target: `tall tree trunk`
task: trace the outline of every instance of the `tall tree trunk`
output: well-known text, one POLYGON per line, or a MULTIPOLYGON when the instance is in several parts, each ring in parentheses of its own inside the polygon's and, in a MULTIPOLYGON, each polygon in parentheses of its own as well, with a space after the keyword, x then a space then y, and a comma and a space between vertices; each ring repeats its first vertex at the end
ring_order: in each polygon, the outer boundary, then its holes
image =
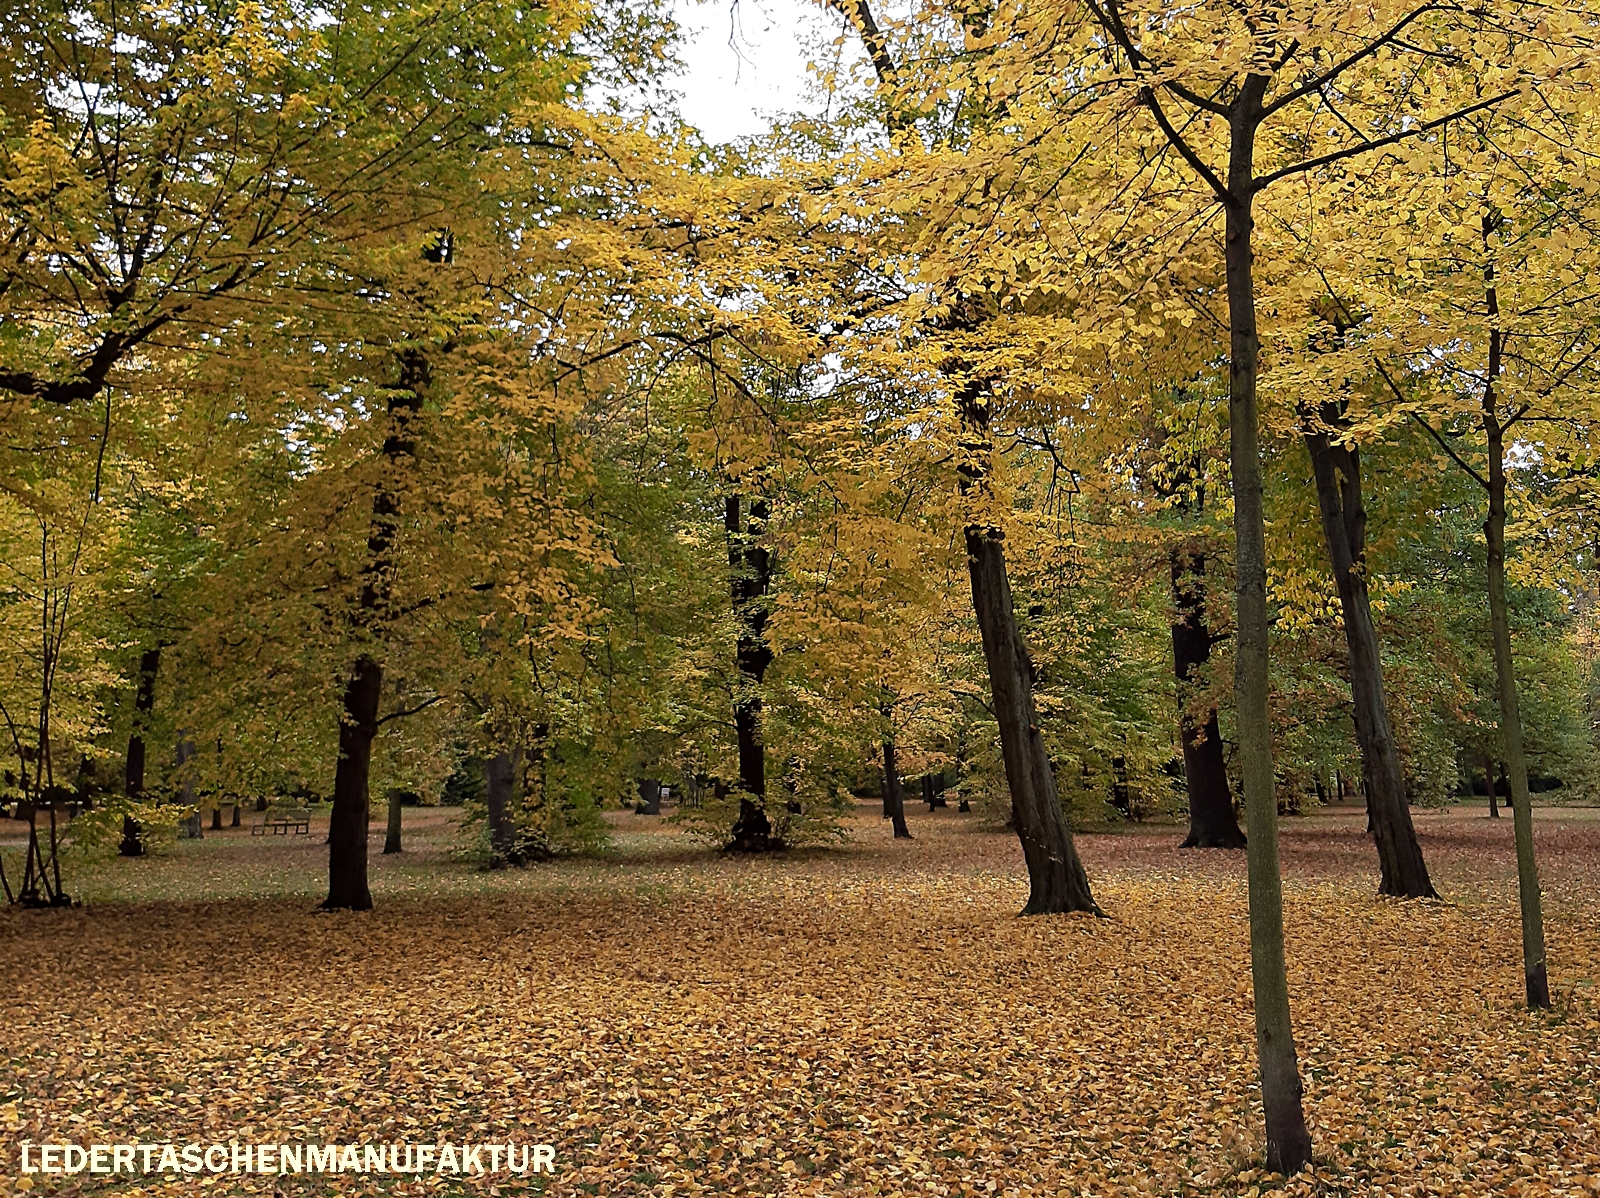
POLYGON ((1207 706, 1204 721, 1195 720, 1186 697, 1198 680, 1198 673, 1209 661, 1213 641, 1206 616, 1205 550, 1193 545, 1174 546, 1168 558, 1176 614, 1171 627, 1175 676, 1180 705, 1180 734, 1189 810, 1189 832, 1181 848, 1241 848, 1247 840, 1238 826, 1224 760, 1216 706, 1207 706))
POLYGON ((1253 286, 1253 152, 1268 76, 1249 74, 1230 108, 1230 156, 1226 195, 1225 261, 1230 323, 1230 460, 1234 494, 1237 581, 1235 699, 1238 715, 1241 770, 1247 819, 1250 927, 1255 1020, 1266 1129, 1268 1169, 1294 1174, 1311 1160, 1311 1143, 1302 1108, 1303 1093, 1292 1029, 1284 949, 1281 882, 1269 701, 1269 660, 1263 492, 1257 409, 1258 336, 1253 286))
POLYGON ((399 854, 403 852, 403 801, 404 792, 397 788, 390 790, 387 799, 387 814, 385 840, 382 855, 399 854))
POLYGON ((1406 797, 1402 767, 1386 706, 1379 640, 1371 612, 1365 561, 1366 516, 1362 494, 1359 452, 1353 445, 1334 444, 1332 433, 1344 421, 1338 403, 1323 404, 1319 424, 1305 430, 1303 438, 1311 459, 1324 539, 1340 598, 1353 700, 1353 720, 1361 753, 1370 820, 1380 863, 1380 894, 1404 897, 1437 897, 1427 870, 1406 797))
POLYGON ((882 743, 883 763, 882 778, 885 809, 892 822, 894 839, 911 839, 905 816, 903 786, 897 763, 896 745, 892 739, 886 738, 882 743))
MULTIPOLYGON (((1058 799, 1054 776, 1035 712, 1032 690, 1036 678, 1030 655, 1018 629, 1005 559, 1003 531, 985 519, 967 525, 965 537, 974 610, 980 629, 1012 807, 1013 820, 1029 871, 1030 893, 1023 915, 1079 911, 1100 914, 1058 799)), ((958 396, 962 433, 960 469, 962 493, 981 503, 986 500, 992 443, 989 433, 989 399, 980 383, 968 382, 958 396)))
POLYGON ((520 864, 517 855, 517 833, 513 812, 515 774, 517 766, 516 756, 510 750, 502 750, 485 760, 485 799, 490 835, 491 865, 520 864))
MULTIPOLYGON (((1499 703, 1503 762, 1508 776, 1515 838, 1522 931, 1526 1002, 1531 1009, 1549 1009, 1550 1002, 1539 877, 1536 864, 1524 742, 1510 636, 1509 614, 1505 588, 1506 477, 1504 467, 1504 429, 1495 411, 1495 381, 1498 377, 1503 335, 1496 329, 1491 332, 1489 383, 1483 399, 1483 424, 1488 440, 1488 515, 1485 523, 1490 620, 1499 703)), ((1499 311, 1491 267, 1489 292, 1491 328, 1499 311)))
MULTIPOLYGON (((125 795, 132 800, 141 800, 144 794, 147 749, 145 739, 146 725, 153 709, 155 685, 159 671, 161 648, 157 647, 142 651, 139 665, 133 725, 130 734, 125 766, 125 795)), ((121 856, 138 856, 144 853, 141 827, 135 819, 125 816, 119 850, 121 856)))
POLYGON ((748 528, 741 517, 741 499, 735 495, 725 499, 725 525, 728 536, 731 604, 738 627, 736 655, 740 686, 734 709, 739 761, 740 809, 726 849, 738 852, 762 852, 782 847, 780 838, 774 837, 765 806, 765 754, 761 723, 762 711, 761 685, 772 655, 764 635, 768 614, 764 600, 770 583, 771 563, 769 552, 759 541, 770 513, 767 500, 757 497, 750 502, 748 528))
POLYGON ((399 352, 399 384, 387 394, 387 428, 382 450, 381 475, 372 503, 362 588, 354 623, 363 647, 344 686, 329 839, 329 892, 322 909, 371 910, 372 902, 367 876, 370 815, 369 785, 372 749, 378 730, 384 671, 381 650, 394 578, 393 550, 400 523, 400 476, 411 464, 417 448, 412 424, 421 410, 431 368, 426 353, 415 347, 399 352))

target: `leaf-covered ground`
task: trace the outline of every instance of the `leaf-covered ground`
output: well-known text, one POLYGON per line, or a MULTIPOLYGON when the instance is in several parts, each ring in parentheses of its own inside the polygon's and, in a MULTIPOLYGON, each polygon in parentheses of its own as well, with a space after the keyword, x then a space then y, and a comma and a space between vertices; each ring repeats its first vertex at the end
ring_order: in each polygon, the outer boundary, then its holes
MULTIPOLYGON (((1114 919, 1014 917, 1026 890, 1014 838, 980 831, 971 817, 913 809, 914 843, 896 843, 864 807, 852 846, 767 860, 721 859, 652 820, 620 814, 617 855, 485 876, 447 858, 445 812, 414 812, 409 853, 375 861, 375 913, 312 915, 323 863, 321 837, 265 840, 234 831, 80 877, 81 910, 1 914, 0 1193, 17 1190, 19 1141, 513 1141, 557 1144, 560 1170, 547 1194, 1254 1194, 1283 1186, 1259 1172, 1242 856, 1177 850, 1172 827, 1080 838, 1098 897, 1114 919)), ((1600 1195, 1600 892, 1600 811, 1541 811, 1539 820, 1557 1008, 1547 1016, 1522 1011, 1510 823, 1463 810, 1417 815, 1443 903, 1404 903, 1375 897, 1375 863, 1355 812, 1287 820, 1284 843, 1291 984, 1317 1164, 1290 1194, 1600 1195)), ((489 1182, 221 1177, 211 1191, 488 1192, 489 1182)), ((95 1192, 197 1193, 208 1185, 195 1178, 73 1182, 95 1192)), ((39 1176, 35 1190, 74 1188, 39 1176)))

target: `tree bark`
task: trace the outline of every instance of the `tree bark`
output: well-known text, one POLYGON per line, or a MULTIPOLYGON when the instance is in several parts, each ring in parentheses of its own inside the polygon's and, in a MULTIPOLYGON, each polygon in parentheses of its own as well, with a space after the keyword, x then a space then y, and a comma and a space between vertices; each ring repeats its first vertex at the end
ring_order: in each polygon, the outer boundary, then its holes
POLYGON ((230 823, 230 827, 237 828, 241 826, 241 804, 236 800, 232 806, 232 810, 230 823))
POLYGON ((368 885, 369 783, 372 746, 376 736, 384 667, 370 656, 359 657, 343 691, 338 756, 329 831, 329 892, 322 909, 370 910, 373 902, 368 885))
POLYGON ((911 839, 905 816, 903 786, 897 763, 896 747, 892 739, 886 739, 882 742, 883 764, 882 777, 884 801, 887 816, 892 822, 894 839, 911 839))
POLYGON ((1366 515, 1362 495, 1359 452, 1353 445, 1334 444, 1331 431, 1343 420, 1337 403, 1324 403, 1319 424, 1306 430, 1303 439, 1310 455, 1325 544, 1340 598, 1353 702, 1353 719, 1361 755, 1370 822, 1380 862, 1380 894, 1410 898, 1436 897, 1409 810, 1401 762, 1386 705, 1379 639, 1371 612, 1365 561, 1366 515))
POLYGON ((383 855, 398 854, 403 852, 403 801, 404 792, 398 789, 391 789, 387 798, 387 813, 385 843, 382 851, 383 855))
POLYGON ((221 812, 222 803, 219 800, 213 807, 212 811, 211 828, 214 831, 220 831, 223 827, 221 812))
POLYGON ((654 779, 639 779, 638 783, 639 799, 635 813, 640 815, 657 816, 661 815, 661 783, 654 779))
MULTIPOLYGON (((1488 515, 1485 523, 1490 620, 1499 703, 1502 758, 1509 779, 1516 852, 1522 931, 1526 1002, 1530 1009, 1550 1009, 1550 1002, 1539 876, 1536 865, 1524 743, 1510 637, 1509 614, 1505 588, 1506 477, 1504 467, 1504 429, 1495 410, 1495 388, 1502 351, 1502 333, 1493 327, 1498 309, 1492 266, 1489 270, 1491 335, 1489 377, 1483 400, 1483 425, 1488 439, 1488 515)), ((1486 217, 1485 232, 1490 232, 1486 217)))
POLYGON ((1170 575, 1176 614, 1171 626, 1175 678, 1180 702, 1180 734, 1189 811, 1189 832, 1181 848, 1243 848, 1247 840, 1238 826, 1223 755, 1217 709, 1208 705, 1203 722, 1195 720, 1186 696, 1199 680, 1198 674, 1209 661, 1213 640, 1206 617, 1206 553, 1196 546, 1177 546, 1169 554, 1170 575))
MULTIPOLYGON (((183 806, 194 806, 195 810, 185 818, 180 826, 180 837, 186 839, 202 839, 203 835, 200 812, 198 808, 193 780, 185 774, 179 784, 178 803, 183 806)), ((175 754, 177 766, 181 769, 194 755, 194 745, 185 735, 180 734, 175 754)))
POLYGON ((770 583, 771 565, 769 550, 758 541, 770 513, 767 500, 758 497, 750 502, 748 528, 741 517, 741 499, 735 495, 725 499, 725 525, 728 536, 731 604, 738 627, 736 657, 740 686, 734 708, 739 760, 740 810, 726 848, 735 852, 766 852, 782 847, 781 839, 774 836, 765 806, 765 758, 761 724, 762 710, 761 685, 772 655, 764 635, 768 614, 764 600, 770 583))
MULTIPOLYGON (((130 734, 125 766, 125 795, 132 800, 141 800, 144 794, 147 749, 144 737, 148 720, 153 708, 155 686, 159 670, 161 647, 143 650, 139 663, 133 726, 130 734)), ((121 856, 138 856, 144 853, 141 826, 133 818, 125 816, 119 850, 121 856)))
POLYGON ((1253 152, 1268 76, 1250 74, 1230 107, 1230 156, 1225 207, 1225 263, 1230 322, 1230 461, 1234 492, 1237 583, 1235 699, 1238 714, 1240 759, 1247 818, 1249 899, 1254 1010, 1266 1129, 1266 1167, 1285 1174, 1297 1172, 1311 1160, 1311 1143, 1304 1117, 1287 984, 1269 695, 1264 506, 1257 409, 1258 335, 1253 286, 1253 152))
MULTIPOLYGON (((981 635, 1012 806, 1013 819, 1029 872, 1030 894, 1023 915, 1079 911, 1100 914, 1057 796, 1053 772, 1039 726, 1032 695, 1035 673, 1030 654, 1018 630, 1004 554, 1003 530, 985 520, 967 525, 965 536, 974 609, 981 635)), ((962 429, 960 470, 962 493, 978 500, 986 496, 992 442, 990 436, 988 398, 981 383, 969 381, 957 395, 962 429)))
POLYGON ((514 781, 517 764, 514 754, 508 750, 502 750, 485 760, 485 799, 490 835, 491 865, 520 864, 517 858, 517 832, 513 813, 514 781))
POLYGON ((369 783, 372 747, 377 734, 384 670, 380 655, 394 578, 393 550, 400 523, 399 475, 408 467, 417 450, 412 425, 421 410, 430 375, 429 359, 420 349, 410 348, 399 353, 399 384, 388 393, 386 434, 382 449, 383 473, 373 497, 367 544, 367 558, 354 628, 363 645, 343 690, 337 764, 329 836, 329 892, 322 909, 370 910, 373 902, 367 880, 370 813, 369 783))

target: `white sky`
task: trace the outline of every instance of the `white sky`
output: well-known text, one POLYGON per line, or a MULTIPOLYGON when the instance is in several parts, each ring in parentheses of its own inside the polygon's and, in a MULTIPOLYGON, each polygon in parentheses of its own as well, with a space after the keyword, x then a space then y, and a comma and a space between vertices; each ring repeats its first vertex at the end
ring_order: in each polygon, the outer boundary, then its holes
POLYGON ((807 63, 839 53, 829 44, 838 34, 841 23, 815 0, 674 0, 674 15, 685 35, 679 53, 688 69, 669 84, 681 96, 680 113, 710 141, 721 142, 766 131, 775 115, 794 112, 821 113, 826 100, 813 94, 814 79, 807 73, 807 63))

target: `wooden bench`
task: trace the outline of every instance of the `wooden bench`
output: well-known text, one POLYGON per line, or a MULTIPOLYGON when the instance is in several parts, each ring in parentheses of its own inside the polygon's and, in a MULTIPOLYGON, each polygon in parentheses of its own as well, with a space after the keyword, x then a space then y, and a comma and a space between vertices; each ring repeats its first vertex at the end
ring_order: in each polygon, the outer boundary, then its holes
POLYGON ((267 811, 256 816, 251 829, 252 836, 271 834, 275 835, 304 834, 309 835, 310 812, 306 807, 269 807, 267 811))

